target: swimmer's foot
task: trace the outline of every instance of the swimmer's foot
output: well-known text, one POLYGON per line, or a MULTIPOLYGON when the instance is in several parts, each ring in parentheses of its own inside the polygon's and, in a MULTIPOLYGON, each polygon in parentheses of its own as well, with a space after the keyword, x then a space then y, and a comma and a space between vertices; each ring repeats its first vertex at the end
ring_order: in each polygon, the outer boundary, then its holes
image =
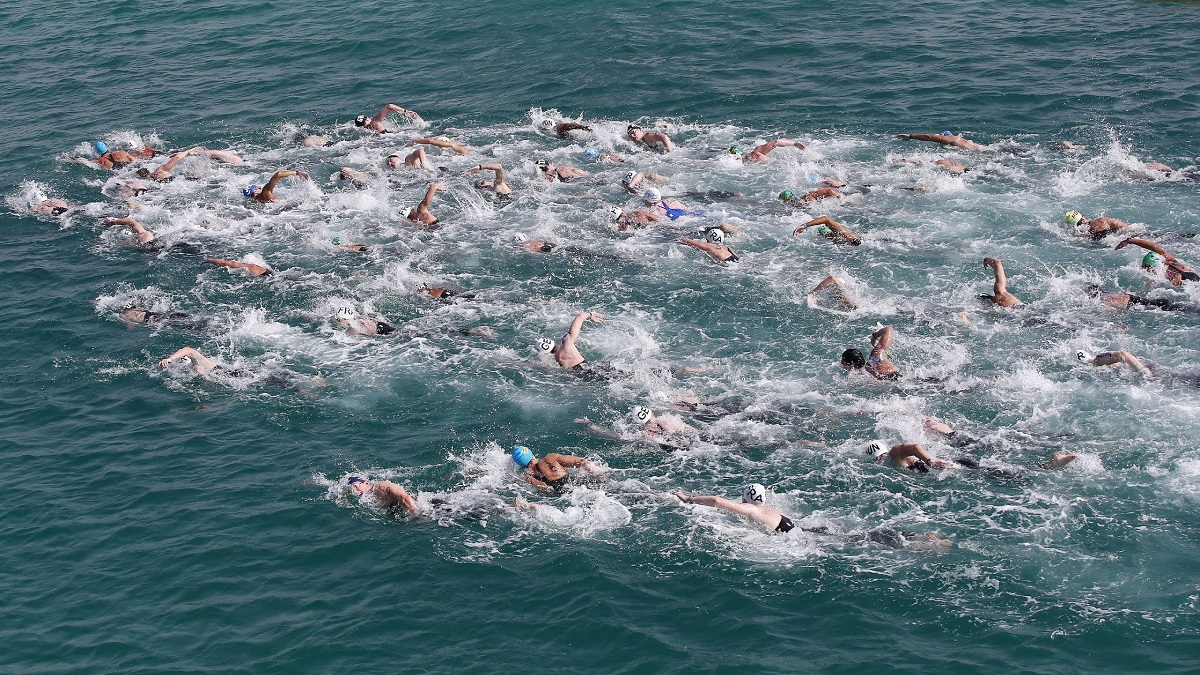
POLYGON ((1079 455, 1057 452, 1052 455, 1051 460, 1038 464, 1041 469, 1056 469, 1064 466, 1077 459, 1079 455))

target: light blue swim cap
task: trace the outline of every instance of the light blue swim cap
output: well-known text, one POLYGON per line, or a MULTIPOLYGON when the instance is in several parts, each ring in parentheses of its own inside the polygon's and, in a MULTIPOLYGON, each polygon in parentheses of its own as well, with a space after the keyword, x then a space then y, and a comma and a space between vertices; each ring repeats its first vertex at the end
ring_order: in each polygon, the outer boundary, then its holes
POLYGON ((1153 267, 1162 261, 1162 257, 1153 252, 1149 252, 1143 257, 1142 264, 1147 267, 1153 267))
POLYGON ((108 152, 108 146, 103 141, 98 141, 93 143, 97 154, 102 155, 108 152))
POLYGON ((513 460, 518 466, 523 467, 527 466, 533 459, 533 455, 531 451, 524 446, 515 446, 512 450, 511 455, 513 460))
POLYGON ((595 148, 587 148, 583 153, 585 157, 590 159, 594 159, 599 157, 601 153, 599 149, 595 148))
POLYGON ((250 185, 250 186, 242 190, 242 194, 246 197, 249 198, 253 197, 255 191, 259 190, 259 186, 255 185, 250 185))
POLYGON ((816 173, 810 173, 806 176, 809 181, 814 183, 819 182, 820 176, 816 173))
POLYGON ((943 136, 952 136, 955 134, 953 134, 949 131, 944 131, 940 134, 943 136))

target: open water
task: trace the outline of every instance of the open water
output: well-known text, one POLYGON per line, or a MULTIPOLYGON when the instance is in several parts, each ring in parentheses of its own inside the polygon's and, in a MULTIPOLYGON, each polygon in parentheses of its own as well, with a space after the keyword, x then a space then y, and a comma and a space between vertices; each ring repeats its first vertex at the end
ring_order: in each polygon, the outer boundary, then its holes
POLYGON ((1119 217, 1187 263, 1200 264, 1200 186, 1144 168, 1150 160, 1196 170, 1200 95, 1200 2, 811 2, 245 3, 164 2, 9 3, 0 9, 1 229, 0 360, 0 672, 333 672, 355 668, 426 672, 1194 672, 1199 669, 1200 351, 1196 313, 1109 309, 1083 293, 1089 283, 1180 303, 1200 303, 1200 285, 1173 288, 1140 269, 1138 250, 1076 236, 1062 222, 1067 209, 1119 217), (129 215, 115 175, 89 163, 94 139, 119 147, 234 149, 246 165, 185 160, 176 180, 143 194, 136 217, 170 247, 147 253, 102 219, 129 215), (665 193, 742 192, 740 199, 680 197, 703 216, 618 234, 602 211, 638 201, 615 184, 630 167, 666 175, 665 193), (434 206, 443 228, 418 233, 396 211, 419 200, 433 175, 382 171, 382 159, 419 135, 444 135, 472 148, 464 157, 433 149, 449 188, 434 206), (502 450, 514 444, 587 456, 609 472, 556 498, 521 484, 502 450), (767 485, 770 503, 823 533, 768 534, 725 513, 678 504, 670 488, 735 498, 748 481, 767 485), (613 378, 589 383, 547 366, 534 345, 589 309, 607 320, 585 326, 578 345, 588 360, 614 366, 613 378), (936 456, 974 456, 985 468, 914 475, 866 462, 861 447, 872 439, 924 443, 936 456), (897 328, 892 358, 906 375, 893 384, 845 374, 835 361, 844 347, 863 347, 877 322, 897 328), (353 471, 403 483, 434 516, 404 519, 348 498, 344 481, 353 471), (674 453, 636 441, 626 414, 639 403, 699 427, 703 440, 674 453), (722 267, 674 240, 720 220, 744 229, 728 240, 743 262, 722 267), (808 190, 828 176, 870 191, 795 213, 774 199, 781 189, 808 190), (519 198, 502 208, 473 190, 465 168, 502 161, 519 198), (994 310, 975 299, 992 287, 982 257, 1001 257, 1023 310, 994 310), (274 205, 249 208, 239 191, 281 167, 308 170, 312 182, 285 180, 274 205), (243 375, 199 378, 157 362, 187 344, 243 375), (421 112, 425 125, 389 119, 394 135, 362 135, 349 123, 391 101, 421 112), (1075 351, 1127 350, 1153 363, 1160 377, 1079 364, 1075 351), (344 305, 401 327, 389 338, 349 337, 331 319, 344 305), (808 306, 806 292, 831 271, 847 281, 858 310, 808 306), (638 149, 622 138, 629 121, 666 128, 680 147, 671 156, 638 149), (765 165, 743 166, 722 151, 785 135, 808 149, 777 149, 765 165), (828 214, 863 236, 861 247, 835 246, 795 226, 828 214), (978 141, 979 154, 892 138, 896 133, 948 130, 978 141), (262 280, 204 265, 201 255, 268 260, 278 274, 262 280), (569 185, 534 180, 535 158, 584 167, 594 178, 569 185), (880 529, 954 540, 944 553, 886 545, 880 529), (538 130, 541 120, 583 117, 596 133, 566 142, 538 130), (130 328, 116 316, 131 302, 189 320, 130 328), (63 218, 31 216, 26 208, 38 193, 78 205, 63 218), (415 293, 425 283, 478 293, 476 300, 443 305, 415 293), (947 421, 972 440, 949 440, 922 428, 925 414, 947 421), (335 180, 342 165, 378 176, 361 192, 335 180), (299 130, 331 136, 329 148, 298 148, 289 141, 299 130), (545 256, 514 247, 516 234, 561 245, 545 256), (584 415, 624 436, 612 442, 571 422, 584 415), (1062 471, 1036 468, 1058 450, 1081 455, 1062 471), (928 163, 945 157, 973 169, 956 177, 928 163), (587 159, 588 146, 620 153, 621 165, 587 159), (332 246, 333 237, 369 244, 365 255, 332 246), (679 395, 702 399, 700 411, 673 410, 679 395), (531 514, 508 506, 518 495, 542 506, 531 514), (1088 148, 1061 153, 1063 139, 1088 148))

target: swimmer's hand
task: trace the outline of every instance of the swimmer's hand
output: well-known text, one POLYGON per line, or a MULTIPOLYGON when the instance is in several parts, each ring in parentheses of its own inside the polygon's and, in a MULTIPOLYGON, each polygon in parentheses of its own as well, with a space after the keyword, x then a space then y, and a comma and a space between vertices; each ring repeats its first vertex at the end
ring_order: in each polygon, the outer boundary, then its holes
POLYGON ((943 470, 955 468, 955 464, 943 460, 933 459, 929 462, 931 468, 943 470))
POLYGON ((297 171, 296 174, 299 177, 304 180, 309 180, 309 174, 303 171, 297 171))
POLYGON ((469 169, 464 173, 467 175, 472 175, 470 176, 477 175, 481 170, 483 165, 477 165, 477 166, 469 169))
POLYGON ((672 490, 671 494, 678 498, 681 502, 686 503, 692 503, 691 498, 681 491, 677 490, 672 490))
POLYGON ((170 358, 167 358, 160 360, 159 364, 158 364, 160 368, 165 369, 168 367, 171 362, 170 358))
POLYGON ((799 226, 794 230, 793 235, 800 234, 806 231, 808 226, 807 223, 799 226))
POLYGON ((899 134, 894 137, 897 139, 906 141, 911 139, 911 136, 908 134, 899 134))
POLYGON ((603 321, 602 317, 597 313, 593 312, 589 312, 589 319, 594 323, 602 323, 603 321))
POLYGON ((1130 243, 1132 239, 1131 237, 1127 237, 1116 245, 1115 250, 1119 250, 1125 247, 1130 243))

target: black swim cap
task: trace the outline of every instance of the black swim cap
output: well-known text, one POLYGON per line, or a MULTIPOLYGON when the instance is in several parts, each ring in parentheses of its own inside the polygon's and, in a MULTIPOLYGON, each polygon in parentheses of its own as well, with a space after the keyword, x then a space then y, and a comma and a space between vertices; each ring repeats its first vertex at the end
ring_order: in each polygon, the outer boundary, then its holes
POLYGON ((866 363, 865 357, 861 350, 853 348, 844 351, 841 356, 841 362, 843 366, 850 368, 863 368, 866 363))

